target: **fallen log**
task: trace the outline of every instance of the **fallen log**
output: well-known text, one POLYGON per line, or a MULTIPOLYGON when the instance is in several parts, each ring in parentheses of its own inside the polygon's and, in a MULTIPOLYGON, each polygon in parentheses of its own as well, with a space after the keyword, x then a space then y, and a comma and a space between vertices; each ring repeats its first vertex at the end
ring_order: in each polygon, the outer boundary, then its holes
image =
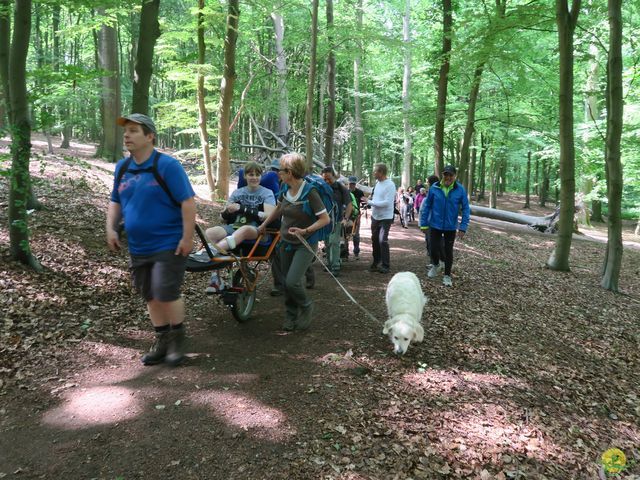
POLYGON ((474 205, 470 205, 471 214, 476 216, 525 225, 542 232, 549 233, 554 233, 557 227, 556 226, 559 219, 559 207, 553 213, 543 217, 538 217, 502 210, 474 205))

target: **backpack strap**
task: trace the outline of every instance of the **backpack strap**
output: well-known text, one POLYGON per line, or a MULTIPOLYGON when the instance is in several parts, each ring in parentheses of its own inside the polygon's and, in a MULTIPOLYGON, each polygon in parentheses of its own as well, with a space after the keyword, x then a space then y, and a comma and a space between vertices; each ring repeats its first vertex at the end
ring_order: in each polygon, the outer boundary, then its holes
POLYGON ((176 207, 180 207, 181 205, 174 197, 169 189, 167 184, 164 179, 160 175, 158 169, 158 165, 160 154, 160 152, 156 150, 156 153, 153 160, 152 171, 154 177, 157 182, 166 193, 169 197, 171 201, 176 207))
MULTIPOLYGON (((132 173, 136 174, 152 172, 155 180, 168 196, 172 203, 177 207, 181 207, 181 203, 176 201, 169 188, 165 180, 160 175, 158 169, 158 164, 160 155, 160 151, 154 150, 155 154, 152 163, 152 167, 141 169, 131 170, 132 173)), ((116 178, 116 182, 115 184, 117 190, 125 173, 128 171, 132 161, 132 157, 130 155, 125 161, 120 169, 116 178)))

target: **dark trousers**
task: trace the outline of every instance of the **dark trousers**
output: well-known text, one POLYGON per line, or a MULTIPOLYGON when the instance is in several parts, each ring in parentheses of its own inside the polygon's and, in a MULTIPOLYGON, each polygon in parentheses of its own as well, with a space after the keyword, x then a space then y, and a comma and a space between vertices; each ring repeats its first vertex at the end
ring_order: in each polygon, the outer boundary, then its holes
POLYGON ((445 255, 444 250, 444 246, 441 237, 439 242, 434 246, 432 246, 431 241, 431 231, 432 230, 428 229, 424 232, 425 236, 425 240, 427 255, 429 257, 429 261, 431 261, 432 254, 431 252, 434 247, 438 249, 440 253, 438 257, 444 259, 445 255))
POLYGON ((432 264, 436 265, 440 262, 443 252, 444 254, 444 264, 445 266, 444 275, 450 275, 453 261, 453 251, 456 234, 456 230, 446 231, 430 228, 429 230, 430 234, 431 256, 432 264), (443 248, 433 248, 443 244, 443 248))
POLYGON ((390 227, 393 221, 392 219, 384 220, 377 220, 372 218, 371 223, 373 258, 373 264, 376 265, 381 264, 382 267, 386 268, 390 268, 390 254, 388 238, 390 227))

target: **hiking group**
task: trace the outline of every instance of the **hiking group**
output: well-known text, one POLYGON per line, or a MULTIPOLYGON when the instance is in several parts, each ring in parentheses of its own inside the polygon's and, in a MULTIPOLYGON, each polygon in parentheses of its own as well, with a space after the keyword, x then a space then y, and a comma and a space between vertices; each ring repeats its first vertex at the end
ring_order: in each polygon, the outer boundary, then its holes
MULTIPOLYGON (((451 270, 456 233, 462 239, 469 223, 469 206, 464 188, 456 179, 454 166, 446 166, 442 181, 431 176, 426 187, 419 180, 415 187, 397 190, 384 163, 374 164, 372 174, 376 181, 372 190, 352 175, 343 180, 330 165, 322 169, 322 176, 309 174, 304 157, 297 153, 289 153, 272 162, 267 173, 257 162, 248 162, 239 173, 238 188, 232 192, 221 214, 223 223, 209 228, 205 233, 213 255, 226 254, 242 242, 255 240, 269 228, 279 228, 280 240, 271 259, 274 284, 271 295, 283 296, 285 311, 282 327, 285 331, 308 330, 313 318, 313 301, 306 290, 315 284, 314 262, 320 241, 324 243, 326 270, 334 277, 340 276, 342 261, 348 261, 351 242, 354 260, 360 259, 360 225, 363 215, 370 216, 372 251, 370 271, 388 274, 391 268, 389 232, 396 213, 400 214, 401 225, 406 228, 418 212, 420 229, 424 230, 427 252, 432 262, 428 267, 428 278, 434 278, 444 266, 443 285, 452 286, 451 270), (462 210, 462 221, 458 224, 458 212, 462 210)), ((108 247, 114 251, 121 249, 119 233, 121 221, 127 234, 132 285, 145 301, 156 338, 154 345, 141 359, 146 366, 164 362, 170 365, 179 365, 185 358, 184 304, 180 292, 184 277, 187 256, 191 254, 195 227, 195 193, 179 160, 156 151, 157 132, 153 120, 142 113, 118 118, 117 123, 124 127, 124 145, 131 155, 119 161, 115 168, 113 188, 107 213, 106 236, 108 247)), ((226 288, 225 280, 215 271, 211 277, 206 293, 217 293, 226 288)))

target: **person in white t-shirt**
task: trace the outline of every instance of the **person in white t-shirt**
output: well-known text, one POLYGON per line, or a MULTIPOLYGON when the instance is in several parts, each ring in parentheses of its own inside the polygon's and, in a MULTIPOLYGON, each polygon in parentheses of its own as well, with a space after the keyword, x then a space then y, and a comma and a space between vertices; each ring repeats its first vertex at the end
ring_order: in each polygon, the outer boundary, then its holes
POLYGON ((395 184, 391 180, 387 178, 387 164, 379 163, 374 165, 373 175, 376 179, 376 184, 372 193, 372 198, 366 203, 372 208, 372 218, 371 223, 372 237, 373 259, 372 263, 368 269, 373 272, 389 273, 390 269, 390 253, 388 239, 389 232, 394 216, 394 206, 396 194, 395 184))

